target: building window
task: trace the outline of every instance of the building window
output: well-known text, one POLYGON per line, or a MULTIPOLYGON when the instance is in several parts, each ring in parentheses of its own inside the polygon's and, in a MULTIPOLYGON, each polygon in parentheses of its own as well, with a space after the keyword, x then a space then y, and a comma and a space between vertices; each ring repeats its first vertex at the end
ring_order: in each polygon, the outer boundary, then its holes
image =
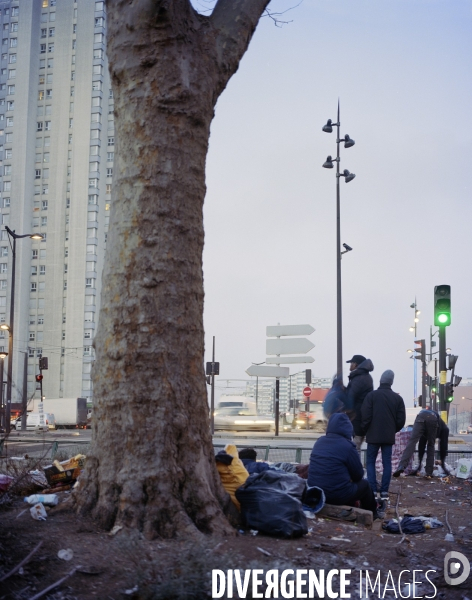
POLYGON ((38 259, 38 251, 37 249, 33 249, 32 252, 32 259, 38 259))
POLYGON ((103 27, 104 25, 104 18, 102 17, 98 17, 96 18, 95 19, 95 27, 103 27))
POLYGON ((35 179, 40 179, 41 177, 41 169, 36 169, 35 172, 35 179))
POLYGON ((16 78, 16 69, 9 69, 8 76, 11 80, 11 78, 16 78))
POLYGON ((99 81, 93 81, 92 84, 92 91, 101 91, 102 87, 101 82, 99 81))
POLYGON ((45 130, 47 131, 51 130, 51 121, 45 121, 45 130))
POLYGON ((9 64, 16 63, 17 59, 17 54, 10 54, 9 57, 9 64))
POLYGON ((95 7, 95 11, 103 11, 104 7, 104 2, 102 1, 98 2, 96 2, 95 7))
POLYGON ((44 90, 39 90, 38 93, 38 101, 43 101, 44 99, 44 90))
POLYGON ((47 28, 41 28, 41 33, 40 37, 42 38, 46 38, 47 36, 47 28))
POLYGON ((39 67, 40 69, 44 69, 46 66, 46 60, 44 59, 40 59, 40 63, 39 67))
POLYGON ((37 122, 37 131, 43 131, 43 122, 37 122))
POLYGON ((73 24, 73 34, 76 34, 77 30, 77 25, 75 24, 73 24))
MULTIPOLYGON (((35 341, 35 332, 29 332, 29 341, 35 341)), ((32 286, 33 288, 33 283, 32 286)), ((33 289, 32 290, 33 292, 33 289)))
POLYGON ((7 104, 7 110, 12 111, 14 110, 14 101, 8 101, 7 104))
POLYGON ((8 272, 7 269, 7 263, 0 263, 0 273, 5 274, 8 272))
POLYGON ((98 195, 94 194, 92 194, 88 196, 88 204, 90 205, 94 205, 98 204, 98 195))
POLYGON ((114 160, 114 152, 108 152, 107 155, 107 161, 109 162, 113 162, 114 160))
POLYGON ((63 285, 63 289, 66 290, 67 290, 67 280, 65 280, 63 285))
POLYGON ((12 48, 16 48, 17 46, 17 38, 10 38, 10 47, 12 48))
POLYGON ((40 47, 40 53, 46 53, 46 44, 41 44, 40 47))
POLYGON ((112 177, 113 175, 113 168, 107 168, 107 177, 112 177))
POLYGON ((38 325, 43 325, 44 323, 44 318, 42 317, 38 317, 38 325))
POLYGON ((48 46, 48 52, 50 53, 54 52, 54 43, 49 43, 48 46))
POLYGON ((8 94, 11 95, 15 94, 15 84, 11 85, 9 85, 8 88, 8 94))
POLYGON ((106 194, 111 194, 112 184, 106 184, 106 194))
POLYGON ((55 28, 53 27, 54 28, 49 28, 49 37, 54 37, 55 35, 55 28))
POLYGON ((115 137, 108 137, 108 144, 106 145, 111 146, 113 146, 115 141, 114 138, 115 137))
POLYGON ((10 25, 10 32, 18 32, 18 22, 11 22, 10 25))
POLYGON ((48 58, 47 61, 47 67, 48 69, 52 69, 54 64, 54 59, 52 58, 48 58))
POLYGON ((94 178, 90 179, 89 180, 89 188, 98 188, 98 179, 94 178))
POLYGON ((0 249, 0 255, 3 257, 7 257, 8 255, 8 247, 6 246, 2 246, 0 249))
POLYGON ((47 217, 41 217, 41 226, 47 226, 47 217))
POLYGON ((46 92, 46 99, 52 99, 52 89, 47 89, 46 92))
POLYGON ((84 338, 87 339, 91 339, 92 337, 92 330, 90 329, 86 329, 84 332, 84 338))

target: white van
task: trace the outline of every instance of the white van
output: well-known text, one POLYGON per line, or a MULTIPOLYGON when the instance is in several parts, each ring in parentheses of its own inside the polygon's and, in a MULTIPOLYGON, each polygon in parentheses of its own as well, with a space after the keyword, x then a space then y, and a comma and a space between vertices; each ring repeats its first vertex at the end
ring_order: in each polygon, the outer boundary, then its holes
POLYGON ((275 430, 275 420, 271 417, 265 417, 257 415, 256 403, 252 397, 222 395, 214 413, 214 426, 215 430, 252 431, 271 431, 275 430))
MULTIPOLYGON (((27 413, 26 430, 34 430, 39 428, 40 421, 40 417, 39 413, 30 412, 32 413, 27 413)), ((51 413, 44 413, 44 422, 47 429, 51 429, 55 430, 56 428, 55 416, 51 413)), ((21 425, 22 415, 16 421, 15 427, 17 431, 21 430, 21 425)))

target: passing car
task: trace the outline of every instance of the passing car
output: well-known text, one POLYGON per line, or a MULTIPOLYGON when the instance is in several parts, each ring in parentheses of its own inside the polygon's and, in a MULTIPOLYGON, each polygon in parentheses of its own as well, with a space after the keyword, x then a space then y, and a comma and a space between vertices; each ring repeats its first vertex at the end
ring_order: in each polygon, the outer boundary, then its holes
POLYGON ((215 430, 248 431, 275 431, 275 419, 269 416, 261 416, 257 414, 256 405, 254 401, 243 398, 233 400, 220 402, 217 407, 214 413, 214 426, 215 430))
POLYGON ((459 435, 467 435, 468 431, 466 430, 459 430, 459 435))
MULTIPOLYGON (((39 429, 40 425, 40 417, 39 413, 30 412, 32 413, 27 413, 26 430, 34 430, 39 429)), ((53 413, 44 413, 44 421, 46 430, 56 430, 56 424, 55 417, 53 413)), ((15 429, 19 432, 21 429, 22 416, 19 416, 15 423, 15 429)))

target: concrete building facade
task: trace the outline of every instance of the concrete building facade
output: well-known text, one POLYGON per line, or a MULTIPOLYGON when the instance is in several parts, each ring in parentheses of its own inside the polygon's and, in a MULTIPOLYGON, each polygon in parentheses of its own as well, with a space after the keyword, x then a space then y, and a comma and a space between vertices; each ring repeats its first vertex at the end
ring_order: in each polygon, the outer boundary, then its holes
MULTIPOLYGON (((18 234, 40 233, 45 237, 41 242, 25 238, 17 241, 13 351, 12 407, 18 406, 23 392, 24 353, 27 354, 27 396, 38 395, 35 379, 40 355, 48 357, 49 368, 44 373, 43 394, 50 398, 92 396, 90 374, 93 357, 93 343, 100 305, 101 278, 108 226, 114 153, 114 126, 113 103, 105 51, 106 18, 104 1, 91 0, 11 0, 7 2, 0 0, 1 54, 0 89, 0 200, 2 224, 0 246, 0 321, 9 323, 12 268, 11 246, 4 225, 8 226, 18 234)), ((8 331, 0 342, 8 352, 8 331)))

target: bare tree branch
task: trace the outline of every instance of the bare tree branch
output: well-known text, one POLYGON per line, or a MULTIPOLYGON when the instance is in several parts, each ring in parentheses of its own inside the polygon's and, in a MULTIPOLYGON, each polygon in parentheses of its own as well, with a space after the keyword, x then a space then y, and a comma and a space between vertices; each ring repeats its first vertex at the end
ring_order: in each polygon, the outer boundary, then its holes
POLYGON ((288 21, 284 21, 278 18, 282 15, 298 7, 304 1, 302 0, 299 3, 283 11, 279 12, 273 12, 266 8, 261 17, 270 17, 273 21, 275 26, 280 27, 286 24, 293 22, 292 20, 288 21))
POLYGON ((270 0, 219 0, 216 5, 211 17, 211 22, 217 33, 217 60, 223 74, 227 77, 226 81, 236 72, 239 62, 247 49, 256 27, 270 0))

